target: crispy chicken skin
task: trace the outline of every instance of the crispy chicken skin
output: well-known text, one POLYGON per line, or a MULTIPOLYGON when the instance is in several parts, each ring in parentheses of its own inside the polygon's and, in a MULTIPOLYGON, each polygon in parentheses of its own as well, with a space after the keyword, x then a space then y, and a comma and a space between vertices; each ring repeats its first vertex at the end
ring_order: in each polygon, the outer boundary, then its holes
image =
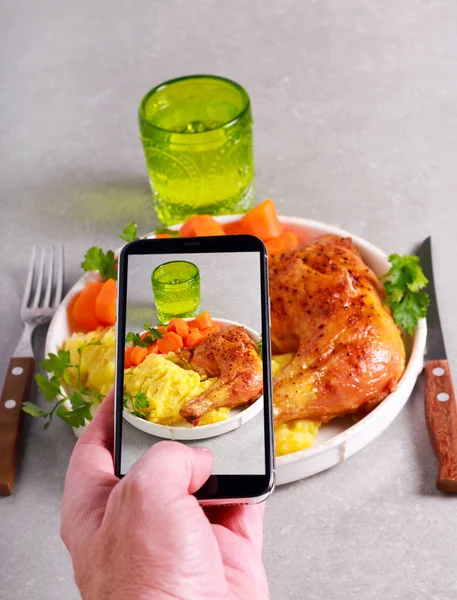
POLYGON ((366 413, 383 400, 396 386, 405 368, 405 351, 400 332, 389 311, 383 304, 383 289, 375 275, 365 264, 349 238, 326 235, 308 244, 274 257, 269 266, 273 353, 295 352, 293 359, 275 378, 273 388, 275 425, 297 418, 308 418, 325 422, 335 417, 354 412, 366 413))
POLYGON ((263 389, 262 362, 255 345, 243 327, 234 325, 213 334, 199 344, 193 351, 186 350, 187 356, 182 353, 182 357, 188 360, 194 370, 209 377, 218 377, 217 381, 203 393, 185 403, 180 410, 180 415, 193 425, 197 425, 199 421, 209 409, 221 407, 235 407, 242 404, 250 404, 259 398, 263 389))

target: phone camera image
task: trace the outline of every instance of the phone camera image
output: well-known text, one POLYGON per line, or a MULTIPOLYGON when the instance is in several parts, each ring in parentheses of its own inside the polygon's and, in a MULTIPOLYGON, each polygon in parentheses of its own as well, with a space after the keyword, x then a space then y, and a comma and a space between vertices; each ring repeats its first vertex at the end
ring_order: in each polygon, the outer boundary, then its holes
POLYGON ((124 475, 144 452, 154 444, 164 440, 173 440, 192 446, 204 446, 212 451, 214 458, 213 474, 219 476, 266 476, 272 460, 268 436, 271 407, 269 397, 267 406, 264 397, 265 381, 269 382, 269 361, 262 343, 267 322, 265 292, 261 266, 264 256, 258 251, 188 251, 153 253, 154 245, 149 245, 150 252, 130 253, 120 265, 125 286, 118 332, 118 352, 123 351, 123 371, 117 374, 118 388, 122 394, 122 406, 118 461, 120 474, 124 475))

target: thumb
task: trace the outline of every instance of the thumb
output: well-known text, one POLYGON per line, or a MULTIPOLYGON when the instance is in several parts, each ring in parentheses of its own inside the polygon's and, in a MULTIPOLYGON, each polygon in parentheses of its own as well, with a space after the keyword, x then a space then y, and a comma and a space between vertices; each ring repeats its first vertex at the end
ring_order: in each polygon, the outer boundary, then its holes
POLYGON ((136 484, 149 489, 156 495, 168 499, 195 493, 204 484, 211 474, 214 462, 212 452, 205 448, 192 448, 178 442, 164 441, 154 445, 136 462, 122 481, 123 486, 134 480, 136 484))

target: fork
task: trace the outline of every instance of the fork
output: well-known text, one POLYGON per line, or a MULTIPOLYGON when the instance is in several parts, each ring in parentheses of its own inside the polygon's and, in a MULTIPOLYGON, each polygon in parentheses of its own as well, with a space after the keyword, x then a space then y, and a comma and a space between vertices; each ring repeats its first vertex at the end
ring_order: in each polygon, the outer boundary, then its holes
POLYGON ((50 321, 61 301, 64 282, 64 264, 63 247, 58 244, 38 247, 34 245, 21 307, 20 315, 25 327, 18 345, 8 366, 0 403, 0 496, 8 496, 13 492, 19 436, 19 427, 22 404, 28 396, 35 367, 35 361, 32 346, 32 335, 36 326, 50 321))

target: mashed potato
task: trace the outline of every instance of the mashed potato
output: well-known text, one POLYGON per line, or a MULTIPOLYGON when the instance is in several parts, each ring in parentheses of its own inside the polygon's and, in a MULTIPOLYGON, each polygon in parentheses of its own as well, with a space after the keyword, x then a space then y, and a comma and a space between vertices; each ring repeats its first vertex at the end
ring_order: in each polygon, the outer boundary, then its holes
MULTIPOLYGON (((171 353, 167 355, 150 354, 140 365, 126 371, 124 377, 126 393, 134 397, 137 392, 144 392, 150 405, 145 411, 145 418, 152 422, 170 426, 185 425, 186 421, 179 416, 179 411, 186 401, 197 396, 213 385, 215 378, 202 381, 199 374, 192 370, 185 369, 174 362, 175 356, 171 353)), ((210 409, 200 421, 199 425, 209 424, 226 419, 231 409, 225 408, 210 409)))
MULTIPOLYGON (((280 456, 308 448, 313 445, 315 437, 320 427, 321 423, 307 419, 297 419, 279 425, 275 427, 275 434, 276 456, 280 456)), ((272 374, 274 378, 289 362, 294 355, 290 354, 276 355, 272 357, 272 374)))

